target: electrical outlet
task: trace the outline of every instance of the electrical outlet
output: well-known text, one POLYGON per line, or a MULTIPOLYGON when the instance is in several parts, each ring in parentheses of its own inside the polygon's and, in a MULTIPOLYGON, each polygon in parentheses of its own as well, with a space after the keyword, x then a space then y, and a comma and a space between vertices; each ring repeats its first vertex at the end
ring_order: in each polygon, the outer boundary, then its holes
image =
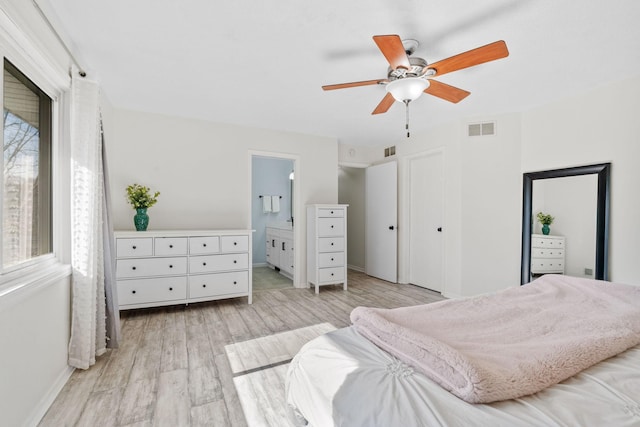
POLYGON ((593 274, 593 269, 589 268, 585 268, 584 270, 584 274, 588 276, 592 276, 593 274))

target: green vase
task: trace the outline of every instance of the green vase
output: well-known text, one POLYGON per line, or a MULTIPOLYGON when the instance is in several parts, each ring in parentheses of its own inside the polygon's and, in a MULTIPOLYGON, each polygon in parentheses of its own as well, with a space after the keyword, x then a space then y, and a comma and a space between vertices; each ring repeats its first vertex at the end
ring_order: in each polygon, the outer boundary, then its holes
POLYGON ((134 217, 134 224, 137 231, 146 231, 149 221, 149 217, 147 213, 147 208, 137 208, 136 211, 137 212, 134 217))
POLYGON ((545 224, 543 224, 542 229, 542 233, 545 235, 549 235, 550 231, 550 229, 549 225, 545 224))

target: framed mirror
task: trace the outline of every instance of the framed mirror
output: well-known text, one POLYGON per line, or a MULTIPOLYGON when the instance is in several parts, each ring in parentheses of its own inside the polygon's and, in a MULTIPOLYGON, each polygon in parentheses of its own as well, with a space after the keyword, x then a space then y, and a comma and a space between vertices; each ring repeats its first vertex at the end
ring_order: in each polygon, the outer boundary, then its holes
MULTIPOLYGON (((608 280, 608 261, 610 178, 611 163, 590 165, 535 172, 523 173, 522 249, 521 254, 521 285, 529 283, 535 274, 546 272, 551 273, 573 274, 565 269, 565 259, 579 251, 585 252, 590 264, 583 269, 584 277, 590 277, 600 280, 608 280), (560 234, 537 234, 537 215, 539 211, 552 216, 564 223, 564 229, 568 231, 573 226, 572 237, 560 234), (554 206, 558 211, 547 211, 545 200, 564 200, 565 205, 572 207, 571 213, 559 208, 559 201, 554 206), (581 210, 573 200, 586 200, 585 205, 590 207, 581 210), (532 254, 534 261, 540 259, 541 263, 532 265, 532 254), (582 224, 581 229, 575 232, 576 224, 582 224), (537 248, 548 246, 554 250, 537 248), (593 272, 589 267, 593 264, 593 272), (535 246, 532 252, 532 242, 535 246), (542 205, 544 210, 539 210, 542 205)), ((544 232, 549 233, 548 227, 544 232)))

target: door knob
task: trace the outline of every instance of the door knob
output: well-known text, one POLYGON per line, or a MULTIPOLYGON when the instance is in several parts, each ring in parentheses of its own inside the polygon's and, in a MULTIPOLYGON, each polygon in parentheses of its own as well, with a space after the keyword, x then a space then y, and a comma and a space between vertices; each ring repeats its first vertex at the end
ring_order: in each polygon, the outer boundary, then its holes
POLYGON ((437 230, 438 232, 442 232, 442 227, 438 227, 437 230))
POLYGON ((394 226, 392 224, 390 227, 389 225, 389 230, 394 230, 394 226))

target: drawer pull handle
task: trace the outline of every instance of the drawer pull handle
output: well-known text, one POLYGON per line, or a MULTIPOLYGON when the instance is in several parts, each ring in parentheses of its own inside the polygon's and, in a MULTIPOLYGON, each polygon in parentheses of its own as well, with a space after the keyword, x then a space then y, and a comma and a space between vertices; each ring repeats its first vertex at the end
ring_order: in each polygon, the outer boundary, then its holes
POLYGON ((206 247, 208 245, 205 243, 203 243, 203 247, 206 247))
POLYGON ((234 242, 234 246, 238 245, 237 244, 237 242, 234 242))
POLYGON ((331 258, 331 261, 334 261, 334 258, 331 258))
POLYGON ((133 265, 132 270, 136 270, 136 267, 134 266, 133 265))
POLYGON ((134 290, 133 289, 132 294, 135 294, 136 292, 136 290, 134 290))
POLYGON ((173 268, 173 265, 169 265, 169 268, 173 268))
POLYGON ((334 276, 334 273, 331 273, 331 276, 334 276))
POLYGON ((170 243, 169 248, 173 248, 173 245, 171 244, 170 243))
POLYGON ((202 287, 205 288, 206 288, 206 284, 203 284, 202 287))
POLYGON ((335 213, 333 212, 335 211, 331 211, 331 214, 335 213))
POLYGON ((234 260, 233 263, 236 264, 237 264, 237 260, 234 260))
POLYGON ((201 263, 204 265, 202 266, 206 266, 206 262, 201 263))
POLYGON ((171 287, 170 286, 169 291, 173 291, 173 288, 171 287))
POLYGON ((334 246, 334 243, 332 241, 331 246, 334 246))
POLYGON ((333 230, 334 226, 335 225, 331 225, 330 229, 331 227, 333 230))
POLYGON ((133 245, 132 248, 133 249, 135 250, 137 247, 136 245, 133 245))
POLYGON ((233 283, 234 285, 237 284, 237 281, 234 281, 233 283))

